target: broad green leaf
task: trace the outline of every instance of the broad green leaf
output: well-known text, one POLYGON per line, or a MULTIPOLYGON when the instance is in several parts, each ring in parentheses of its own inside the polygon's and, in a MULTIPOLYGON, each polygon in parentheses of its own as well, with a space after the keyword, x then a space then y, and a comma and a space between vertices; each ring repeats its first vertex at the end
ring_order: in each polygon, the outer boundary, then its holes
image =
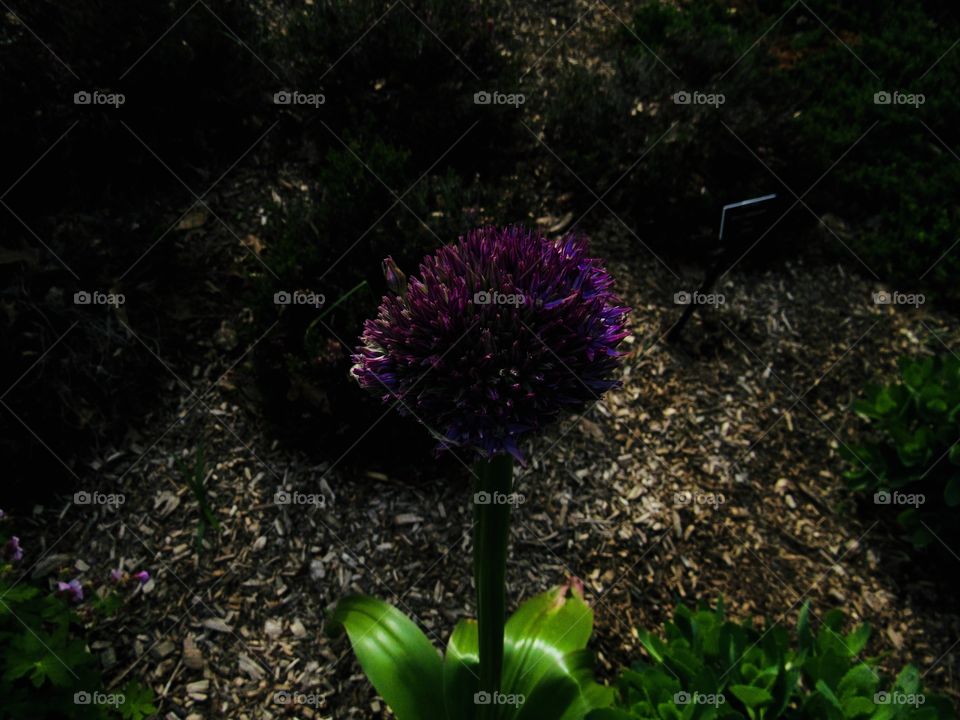
POLYGON ((443 664, 443 684, 445 705, 448 718, 471 720, 476 717, 477 705, 473 699, 479 687, 479 654, 477 622, 471 619, 465 619, 458 622, 449 640, 443 664))
POLYGON ((841 699, 841 705, 844 718, 872 718, 877 708, 872 696, 868 697, 862 696, 855 696, 844 699, 841 699))
POLYGON ((894 688, 897 690, 906 694, 915 694, 919 692, 920 686, 920 674, 916 667, 912 665, 906 665, 897 677, 894 688))
POLYGON ((9 607, 30 600, 39 593, 39 589, 34 586, 26 584, 22 584, 11 586, 4 584, 0 586, 0 597, 3 601, 0 605, 0 615, 10 612, 9 607))
POLYGON ((568 593, 567 586, 559 586, 525 601, 508 620, 505 627, 504 648, 505 653, 502 685, 505 691, 521 692, 534 686, 538 678, 546 672, 550 666, 549 657, 559 658, 568 653, 585 647, 592 632, 593 612, 575 593, 568 593))
POLYGON ((865 663, 860 663, 851 668, 840 681, 837 686, 837 693, 842 700, 855 696, 869 697, 871 700, 879 684, 879 678, 876 672, 865 663))
POLYGON ((772 702, 773 698, 770 692, 765 689, 759 687, 747 685, 731 685, 728 690, 747 707, 752 710, 764 705, 772 702))
POLYGON ((518 707, 516 714, 508 712, 501 714, 501 718, 516 718, 520 720, 540 720, 544 718, 555 718, 559 720, 583 720, 592 709, 610 706, 614 698, 614 690, 600 685, 593 680, 594 659, 592 653, 582 650, 568 653, 561 660, 550 663, 548 671, 543 675, 530 695, 526 696, 522 705, 518 707))
POLYGON ((437 717, 443 702, 443 666, 439 654, 424 634, 413 622, 394 607, 378 599, 362 596, 351 596, 340 601, 330 619, 329 630, 336 635, 343 628, 349 637, 355 654, 368 679, 399 720, 420 720, 437 717))
POLYGON ((593 676, 591 655, 583 651, 592 632, 593 612, 584 601, 579 589, 562 586, 527 600, 508 620, 505 627, 504 648, 505 652, 502 691, 506 696, 523 696, 526 700, 522 706, 503 706, 500 719, 517 718, 536 720, 555 717, 559 720, 581 720, 591 709, 608 706, 613 700, 613 690, 595 683, 593 676))

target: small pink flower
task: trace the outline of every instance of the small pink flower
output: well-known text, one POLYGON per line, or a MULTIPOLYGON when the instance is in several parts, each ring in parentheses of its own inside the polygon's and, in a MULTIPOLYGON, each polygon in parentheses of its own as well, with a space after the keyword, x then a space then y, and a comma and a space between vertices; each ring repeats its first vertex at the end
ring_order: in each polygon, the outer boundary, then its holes
POLYGON ((147 570, 143 570, 138 572, 133 575, 133 578, 137 579, 140 583, 142 585, 146 584, 150 579, 150 574, 147 570))
POLYGON ((124 581, 125 574, 122 570, 118 569, 113 569, 110 573, 110 580, 115 584, 119 584, 124 581))
POLYGON ((5 545, 3 549, 3 555, 5 559, 14 562, 19 562, 23 557, 23 550, 20 544, 19 536, 12 536, 5 545))
POLYGON ((83 587, 78 579, 74 579, 68 582, 58 582, 58 593, 66 597, 73 602, 78 603, 84 599, 83 587))

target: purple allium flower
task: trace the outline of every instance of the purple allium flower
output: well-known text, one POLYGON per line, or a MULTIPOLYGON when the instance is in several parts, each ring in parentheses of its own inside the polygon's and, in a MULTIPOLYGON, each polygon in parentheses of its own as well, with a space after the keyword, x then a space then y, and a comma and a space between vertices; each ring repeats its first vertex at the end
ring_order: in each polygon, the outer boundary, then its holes
POLYGON ((619 362, 618 344, 628 333, 625 327, 626 308, 612 290, 613 281, 598 259, 589 257, 587 239, 572 234, 555 241, 518 226, 501 229, 486 227, 478 229, 423 260, 418 277, 411 277, 405 294, 384 296, 376 319, 366 320, 352 371, 360 385, 381 396, 386 403, 398 400, 401 413, 410 413, 441 436, 439 449, 454 447, 471 448, 483 457, 508 451, 523 462, 517 446, 521 438, 555 420, 563 411, 579 409, 618 383, 611 378, 619 362))
POLYGON ((84 599, 83 587, 78 579, 74 579, 68 582, 58 582, 57 588, 59 593, 63 595, 73 602, 78 603, 84 599))
POLYGON ((20 544, 19 536, 11 536, 3 548, 3 555, 6 560, 13 562, 19 562, 23 557, 23 550, 20 544))
POLYGON ((141 585, 146 584, 150 579, 150 574, 147 570, 143 570, 134 574, 132 577, 139 581, 141 585))

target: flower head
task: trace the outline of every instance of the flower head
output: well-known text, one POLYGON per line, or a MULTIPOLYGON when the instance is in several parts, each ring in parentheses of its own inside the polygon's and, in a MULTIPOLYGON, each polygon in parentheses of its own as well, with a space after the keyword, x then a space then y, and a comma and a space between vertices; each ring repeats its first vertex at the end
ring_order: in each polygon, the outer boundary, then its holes
POLYGON ((110 578, 111 582, 115 584, 119 584, 123 582, 125 578, 126 574, 120 569, 113 569, 110 573, 110 578))
POLYGON ((68 582, 58 582, 57 587, 58 593, 66 597, 73 602, 80 603, 84 598, 84 593, 82 585, 78 579, 74 579, 68 582))
POLYGON ((440 437, 440 448, 466 447, 485 457, 508 451, 522 461, 518 447, 519 439, 555 420, 563 410, 577 410, 618 383, 611 378, 618 364, 618 343, 626 336, 625 317, 629 311, 612 291, 612 279, 597 259, 589 257, 587 239, 572 234, 556 241, 516 226, 505 228, 482 227, 423 260, 418 277, 409 277, 405 294, 384 296, 376 318, 366 321, 352 372, 361 385, 414 416, 440 437))
POLYGON ((142 585, 147 583, 150 579, 150 574, 147 570, 143 570, 134 574, 133 577, 135 579, 142 585))
POLYGON ((13 562, 19 562, 23 557, 23 550, 20 544, 19 536, 11 536, 3 548, 3 557, 7 560, 13 562))

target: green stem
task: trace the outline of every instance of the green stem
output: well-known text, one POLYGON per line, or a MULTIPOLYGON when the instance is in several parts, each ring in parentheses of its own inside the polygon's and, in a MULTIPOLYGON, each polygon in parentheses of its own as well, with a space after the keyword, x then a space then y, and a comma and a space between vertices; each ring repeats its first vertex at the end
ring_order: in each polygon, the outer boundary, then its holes
MULTIPOLYGON (((506 498, 512 491, 513 460, 510 455, 498 455, 487 461, 480 461, 474 467, 477 476, 475 502, 474 574, 477 596, 480 690, 493 694, 500 690, 506 610, 505 586, 506 560, 509 535, 509 505, 506 498)), ((497 707, 491 704, 478 706, 478 719, 483 720, 494 717, 497 707)))

